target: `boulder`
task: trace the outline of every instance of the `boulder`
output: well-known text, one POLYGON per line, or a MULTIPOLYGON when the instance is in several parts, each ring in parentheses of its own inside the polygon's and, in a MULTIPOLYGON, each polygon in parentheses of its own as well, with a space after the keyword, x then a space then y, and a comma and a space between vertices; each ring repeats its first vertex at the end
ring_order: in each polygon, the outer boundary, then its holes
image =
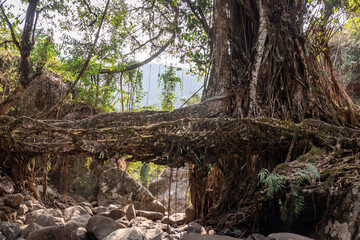
POLYGON ((50 214, 44 214, 35 218, 33 222, 36 223, 42 227, 57 226, 64 226, 65 224, 65 223, 64 219, 60 217, 56 217, 50 214))
POLYGON ((20 204, 19 209, 17 211, 17 215, 20 216, 25 214, 29 211, 28 207, 24 204, 20 204))
POLYGON ((147 240, 147 238, 141 235, 137 230, 132 228, 133 229, 119 229, 113 232, 104 239, 105 240, 147 240))
POLYGON ((158 212, 147 211, 141 210, 136 210, 136 216, 139 216, 147 218, 147 219, 155 221, 156 220, 163 220, 161 219, 165 216, 162 213, 158 212))
POLYGON ((185 210, 186 222, 188 223, 196 220, 196 212, 193 206, 194 205, 189 205, 185 210))
POLYGON ((151 229, 144 228, 134 227, 141 235, 146 237, 148 239, 152 239, 156 237, 162 233, 163 233, 163 230, 158 228, 149 228, 151 229))
MULTIPOLYGON (((90 165, 90 171, 85 165, 87 162, 86 158, 71 157, 69 164, 68 179, 68 189, 69 195, 74 197, 76 199, 80 198, 81 203, 84 199, 88 202, 91 202, 97 199, 98 183, 98 178, 95 169, 98 161, 92 161, 90 165)), ((63 175, 62 168, 57 168, 52 173, 51 182, 54 187, 58 189, 63 189, 63 175)), ((88 206, 91 208, 97 204, 92 204, 92 206, 88 206)))
POLYGON ((111 218, 99 215, 94 215, 96 216, 91 217, 88 222, 86 226, 86 229, 88 233, 91 237, 95 237, 97 239, 102 239, 104 238, 111 233, 120 228, 122 228, 123 227, 112 219, 111 218))
POLYGON ((111 210, 110 210, 106 212, 105 212, 99 214, 101 215, 112 218, 113 220, 117 220, 121 218, 126 215, 124 211, 120 209, 113 209, 111 210))
POLYGON ((185 235, 180 239, 183 240, 239 240, 238 238, 234 238, 226 236, 214 235, 202 235, 194 233, 190 233, 185 235))
POLYGON ((14 190, 14 185, 12 181, 9 177, 5 176, 6 177, 1 177, 0 180, 0 196, 7 194, 11 194, 13 193, 15 189, 14 190))
POLYGON ((128 221, 126 217, 123 217, 115 221, 118 223, 124 226, 125 226, 125 228, 129 227, 130 226, 130 222, 128 221))
POLYGON ((20 231, 19 229, 19 225, 14 223, 6 222, 1 222, 0 225, 0 231, 4 236, 6 240, 15 240, 17 236, 18 236, 20 231))
POLYGON ((126 206, 123 209, 124 213, 125 211, 126 218, 130 221, 136 217, 136 213, 135 208, 133 204, 130 204, 126 206))
POLYGON ((107 207, 99 206, 100 207, 95 207, 92 209, 93 213, 97 214, 101 213, 106 212, 109 210, 107 207))
POLYGON ((91 203, 86 202, 82 202, 81 201, 80 206, 85 207, 86 206, 90 208, 90 209, 94 207, 93 206, 91 203))
POLYGON ((119 168, 111 168, 103 171, 103 181, 102 181, 99 189, 98 202, 99 205, 107 206, 114 203, 120 204, 124 206, 130 204, 134 204, 136 209, 140 209, 144 202, 145 206, 155 200, 155 199, 151 193, 133 178, 129 174, 123 170, 119 168))
MULTIPOLYGON (((47 111, 59 101, 68 88, 67 84, 57 75, 51 72, 46 72, 39 77, 34 80, 26 90, 19 102, 15 107, 16 110, 11 113, 16 117, 21 116, 31 116, 41 112, 47 111)), ((56 117, 56 112, 50 117, 56 117)))
POLYGON ((33 222, 38 217, 45 214, 48 214, 58 218, 63 218, 63 215, 61 211, 57 209, 42 209, 34 211, 26 214, 26 217, 25 224, 29 224, 33 222))
POLYGON ((151 202, 146 203, 146 204, 143 209, 149 211, 158 212, 164 214, 165 214, 166 210, 165 206, 160 202, 156 200, 154 200, 151 202))
POLYGON ((85 228, 80 227, 80 228, 77 229, 75 233, 76 235, 76 240, 85 240, 89 239, 87 237, 87 232, 85 228))
POLYGON ((34 211, 40 210, 44 210, 47 209, 43 206, 39 204, 32 204, 31 206, 31 210, 34 211))
POLYGON ((161 222, 165 224, 174 225, 174 224, 178 225, 182 225, 186 222, 186 218, 185 213, 176 213, 170 216, 171 217, 166 216, 163 218, 161 222))
POLYGON ((94 214, 92 210, 90 210, 92 209, 87 206, 82 207, 84 208, 87 213, 91 216, 95 215, 94 214))
POLYGON ((74 207, 70 207, 64 210, 64 219, 66 223, 72 222, 73 223, 78 227, 86 227, 86 225, 91 217, 83 207, 79 206, 72 206, 74 207))
POLYGON ((15 209, 5 206, 0 206, 0 220, 3 221, 14 221, 16 219, 17 213, 15 209))
POLYGON ((314 239, 303 236, 297 234, 289 233, 273 233, 269 235, 268 236, 265 240, 314 240, 314 239))
POLYGON ((111 210, 116 209, 121 209, 123 206, 120 204, 111 204, 107 207, 111 210))
POLYGON ((7 206, 14 208, 18 207, 21 203, 22 204, 24 198, 22 194, 18 193, 16 194, 7 195, 4 199, 4 204, 7 206))
POLYGON ((154 222, 143 217, 137 217, 135 218, 130 221, 130 224, 133 228, 134 226, 138 227, 147 228, 151 228, 153 226, 154 222))
POLYGON ((266 238, 264 235, 260 234, 252 234, 245 240, 265 240, 266 238))
POLYGON ((163 232, 161 233, 155 237, 150 240, 173 240, 173 238, 167 233, 163 232))
POLYGON ((192 222, 188 224, 187 229, 187 233, 195 233, 203 235, 206 235, 206 231, 204 227, 203 227, 199 224, 192 222))
MULTIPOLYGON (((186 167, 176 169, 172 169, 172 177, 171 190, 170 197, 171 195, 170 207, 170 211, 173 213, 180 212, 184 212, 185 208, 188 204, 188 193, 189 191, 188 168, 186 167)), ((165 206, 167 210, 168 207, 169 189, 169 179, 171 171, 171 168, 166 168, 161 175, 157 178, 151 181, 149 186, 149 190, 153 195, 157 199, 165 206)), ((144 209, 147 210, 154 211, 149 209, 144 209)))
POLYGON ((67 240, 76 239, 76 234, 65 227, 63 226, 52 226, 48 227, 45 227, 34 231, 30 233, 26 240, 67 240))
POLYGON ((24 227, 20 229, 20 236, 25 239, 27 238, 30 233, 34 231, 42 228, 42 227, 35 223, 31 223, 28 225, 24 225, 24 227))

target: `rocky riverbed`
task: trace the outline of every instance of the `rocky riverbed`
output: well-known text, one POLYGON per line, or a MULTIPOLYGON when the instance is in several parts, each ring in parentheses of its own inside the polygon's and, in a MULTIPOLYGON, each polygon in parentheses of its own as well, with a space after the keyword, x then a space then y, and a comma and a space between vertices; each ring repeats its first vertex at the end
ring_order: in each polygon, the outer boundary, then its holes
MULTIPOLYGON (((148 211, 136 209, 133 203, 123 206, 120 204, 113 203, 106 206, 98 206, 96 201, 90 203, 86 201, 78 202, 69 197, 67 207, 64 203, 64 197, 48 186, 47 192, 41 201, 36 200, 30 193, 15 193, 15 188, 10 178, 6 177, 2 177, 0 181, 0 240, 111 240, 175 240, 179 239, 192 240, 199 240, 203 239, 216 240, 244 239, 241 232, 232 234, 238 234, 237 238, 219 235, 211 229, 205 228, 200 225, 195 221, 193 213, 189 207, 185 213, 177 213, 169 216, 165 211, 165 207, 157 207, 158 211, 148 211)), ((253 234, 248 236, 247 240, 255 240, 272 239, 283 240, 287 239, 300 240, 309 240, 309 238, 289 233, 278 233, 271 234, 267 237, 259 234, 253 234)))

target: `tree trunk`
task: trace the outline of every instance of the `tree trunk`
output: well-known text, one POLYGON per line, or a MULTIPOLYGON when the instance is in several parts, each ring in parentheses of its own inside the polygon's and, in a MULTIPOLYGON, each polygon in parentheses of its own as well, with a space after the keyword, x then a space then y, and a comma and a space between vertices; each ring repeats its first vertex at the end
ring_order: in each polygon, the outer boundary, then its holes
POLYGON ((206 87, 203 100, 221 96, 226 96, 219 114, 234 117, 253 117, 264 116, 297 122, 307 118, 314 118, 337 124, 356 124, 351 101, 330 73, 326 73, 326 66, 332 64, 326 56, 313 50, 310 42, 302 32, 304 21, 303 13, 305 1, 297 1, 273 0, 269 1, 257 0, 246 1, 228 0, 215 0, 214 21, 214 32, 212 40, 214 47, 211 58, 212 67, 209 81, 206 87), (318 57, 324 60, 319 62, 318 57))

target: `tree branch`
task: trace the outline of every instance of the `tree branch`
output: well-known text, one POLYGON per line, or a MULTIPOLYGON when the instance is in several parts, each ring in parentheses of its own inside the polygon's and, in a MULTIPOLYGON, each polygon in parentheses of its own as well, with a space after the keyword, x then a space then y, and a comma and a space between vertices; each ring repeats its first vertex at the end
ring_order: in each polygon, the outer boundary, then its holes
POLYGON ((21 50, 21 49, 19 41, 17 39, 12 25, 8 18, 2 5, 5 1, 0 5, 0 7, 2 12, 2 16, 3 15, 8 26, 11 33, 12 40, 15 45, 18 49, 20 52, 21 50))
POLYGON ((130 65, 121 70, 115 70, 105 69, 101 69, 99 72, 99 74, 112 74, 121 73, 133 70, 138 68, 150 62, 157 57, 168 48, 175 39, 176 34, 174 33, 168 42, 164 45, 154 54, 145 60, 141 62, 130 65))
POLYGON ((195 17, 199 20, 202 25, 204 30, 209 37, 210 31, 210 27, 203 13, 203 12, 200 7, 197 7, 195 10, 194 6, 192 4, 191 0, 183 0, 189 7, 193 13, 195 17), (199 11, 199 14, 196 11, 196 9, 199 11), (200 14, 200 16, 198 15, 200 14))
POLYGON ((47 116, 60 106, 62 103, 73 90, 85 72, 88 65, 93 55, 95 48, 96 44, 97 44, 102 26, 107 12, 110 1, 111 0, 107 0, 107 1, 101 20, 97 33, 96 33, 94 42, 91 47, 90 50, 89 54, 86 60, 83 65, 81 70, 73 84, 71 86, 64 95, 59 101, 59 102, 52 107, 46 112, 40 113, 41 114, 37 114, 34 116, 40 118, 44 118, 47 116))

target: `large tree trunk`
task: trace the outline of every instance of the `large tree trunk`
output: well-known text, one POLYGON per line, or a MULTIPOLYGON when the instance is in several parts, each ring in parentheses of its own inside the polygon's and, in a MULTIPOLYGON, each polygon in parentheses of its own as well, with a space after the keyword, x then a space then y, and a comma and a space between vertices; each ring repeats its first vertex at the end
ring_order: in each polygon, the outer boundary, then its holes
MULTIPOLYGON (((214 44, 211 59, 212 66, 209 80, 204 92, 203 101, 214 99, 221 99, 217 114, 221 116, 227 116, 239 118, 264 116, 294 122, 300 122, 309 117, 338 125, 358 125, 358 116, 354 112, 352 102, 336 80, 333 73, 332 64, 327 51, 317 51, 311 44, 303 30, 306 1, 282 0, 215 0, 214 9, 214 22, 212 40, 214 44)), ((193 202, 196 208, 198 216, 208 216, 207 223, 219 224, 228 229, 235 221, 239 226, 243 222, 254 221, 256 209, 252 203, 257 202, 253 198, 257 188, 256 181, 258 172, 263 168, 272 170, 278 164, 294 160, 299 156, 300 152, 305 153, 310 150, 300 141, 293 152, 289 145, 278 145, 275 149, 260 142, 255 143, 245 151, 231 147, 219 157, 208 180, 208 185, 204 184, 197 185, 196 182, 204 182, 204 176, 198 175, 192 176, 193 186, 191 191, 194 196, 193 202), (200 196, 210 198, 205 193, 211 190, 213 201, 205 208, 199 204, 202 200, 200 196), (224 214, 228 217, 229 213, 233 213, 236 219, 229 225, 226 217, 221 221, 211 221, 224 214)), ((297 133, 293 133, 294 143, 298 141, 297 133)))
POLYGON ((212 40, 214 47, 211 58, 212 67, 209 81, 204 94, 204 100, 215 97, 224 96, 226 99, 220 112, 226 115, 234 117, 252 117, 263 116, 292 121, 299 122, 307 118, 314 118, 334 123, 343 123, 355 124, 351 101, 334 78, 333 74, 324 72, 330 64, 324 54, 315 51, 302 30, 304 20, 305 0, 296 1, 274 0, 269 1, 257 0, 246 1, 228 0, 215 0, 214 21, 212 40), (325 59, 319 63, 319 58, 325 59))

